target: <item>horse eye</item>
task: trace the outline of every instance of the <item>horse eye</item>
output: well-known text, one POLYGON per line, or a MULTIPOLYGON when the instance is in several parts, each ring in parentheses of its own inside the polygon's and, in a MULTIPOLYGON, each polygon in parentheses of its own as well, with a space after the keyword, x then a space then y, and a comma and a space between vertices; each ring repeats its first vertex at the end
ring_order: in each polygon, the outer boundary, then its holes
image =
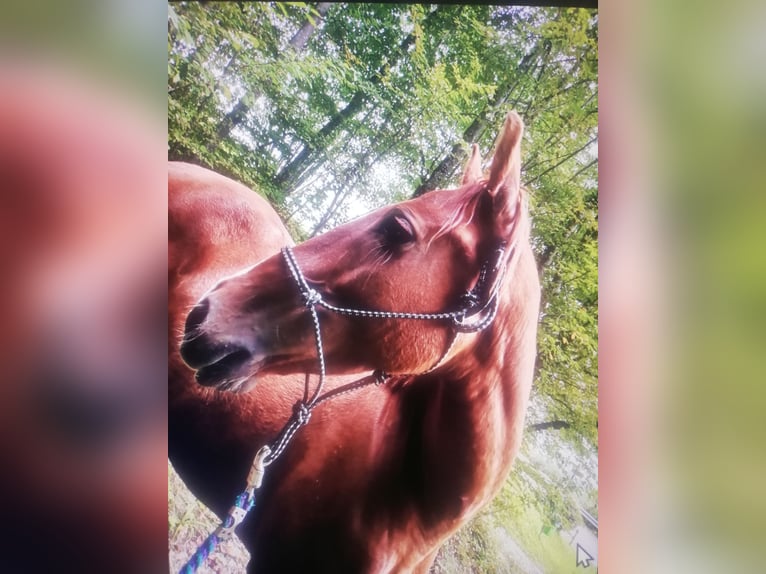
POLYGON ((413 227, 409 220, 404 216, 400 214, 395 214, 385 220, 382 225, 380 231, 383 241, 386 246, 395 247, 403 246, 414 241, 415 235, 413 227))

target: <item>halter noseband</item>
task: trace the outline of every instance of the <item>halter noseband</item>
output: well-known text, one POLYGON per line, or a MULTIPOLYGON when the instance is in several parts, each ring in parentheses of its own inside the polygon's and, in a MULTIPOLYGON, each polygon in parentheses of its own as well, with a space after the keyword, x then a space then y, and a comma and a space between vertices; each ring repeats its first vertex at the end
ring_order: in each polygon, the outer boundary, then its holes
MULTIPOLYGON (((322 384, 326 368, 323 350, 320 325, 316 307, 320 306, 334 313, 346 316, 377 319, 397 319, 451 321, 455 331, 452 342, 433 366, 422 374, 432 371, 440 365, 450 351, 457 333, 474 333, 486 329, 493 321, 497 313, 499 287, 505 272, 505 258, 506 243, 502 241, 494 251, 494 257, 485 261, 480 270, 476 284, 460 297, 460 304, 456 310, 432 313, 383 311, 340 307, 327 302, 321 293, 310 287, 295 257, 291 247, 282 247, 282 253, 291 274, 299 289, 302 298, 312 317, 320 370, 320 385, 322 384)), ((378 371, 383 378, 387 378, 391 375, 378 371)))

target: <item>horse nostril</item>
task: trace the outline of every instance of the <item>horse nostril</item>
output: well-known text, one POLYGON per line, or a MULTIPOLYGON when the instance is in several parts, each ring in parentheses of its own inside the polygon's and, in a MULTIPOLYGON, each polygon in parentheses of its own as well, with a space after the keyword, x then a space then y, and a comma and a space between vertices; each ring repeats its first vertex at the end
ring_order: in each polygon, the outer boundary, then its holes
POLYGON ((198 329, 208 314, 210 305, 208 299, 204 299, 193 308, 188 315, 185 326, 185 331, 186 335, 191 334, 198 329))

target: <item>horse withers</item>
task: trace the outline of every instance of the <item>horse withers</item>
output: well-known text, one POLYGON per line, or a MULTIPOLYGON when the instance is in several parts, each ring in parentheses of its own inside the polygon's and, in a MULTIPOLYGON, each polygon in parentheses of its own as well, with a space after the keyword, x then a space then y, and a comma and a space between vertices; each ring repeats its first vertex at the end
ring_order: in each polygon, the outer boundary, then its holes
POLYGON ((489 174, 484 178, 476 146, 458 188, 438 191, 375 212, 273 256, 216 284, 197 304, 188 317, 180 356, 196 371, 196 380, 205 387, 237 390, 244 384, 258 390, 260 379, 273 382, 273 377, 322 372, 322 362, 330 375, 355 375, 373 371, 384 374, 387 384, 321 406, 281 459, 269 468, 260 496, 263 502, 243 525, 242 536, 252 553, 251 571, 427 572, 441 544, 496 494, 508 473, 520 443, 533 372, 540 288, 529 238, 530 224, 520 184, 520 146, 524 124, 511 112, 498 139, 489 174))

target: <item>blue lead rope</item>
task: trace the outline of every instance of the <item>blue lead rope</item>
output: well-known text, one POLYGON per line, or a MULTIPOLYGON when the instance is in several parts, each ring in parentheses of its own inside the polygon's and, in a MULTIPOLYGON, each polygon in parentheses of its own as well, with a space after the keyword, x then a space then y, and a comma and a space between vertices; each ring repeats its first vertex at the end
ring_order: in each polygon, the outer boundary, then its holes
POLYGON ((245 490, 237 496, 234 504, 216 530, 205 539, 194 554, 180 570, 178 574, 194 574, 221 542, 233 537, 235 529, 244 519, 248 513, 255 505, 255 492, 261 485, 266 465, 274 460, 267 460, 272 450, 267 446, 263 446, 256 454, 247 478, 245 490))
POLYGON ((246 515, 255 505, 255 497, 250 492, 246 491, 238 495, 234 505, 229 512, 218 528, 206 538, 204 542, 200 545, 195 553, 180 570, 179 574, 194 574, 214 551, 221 542, 231 537, 235 528, 243 520, 246 515))

